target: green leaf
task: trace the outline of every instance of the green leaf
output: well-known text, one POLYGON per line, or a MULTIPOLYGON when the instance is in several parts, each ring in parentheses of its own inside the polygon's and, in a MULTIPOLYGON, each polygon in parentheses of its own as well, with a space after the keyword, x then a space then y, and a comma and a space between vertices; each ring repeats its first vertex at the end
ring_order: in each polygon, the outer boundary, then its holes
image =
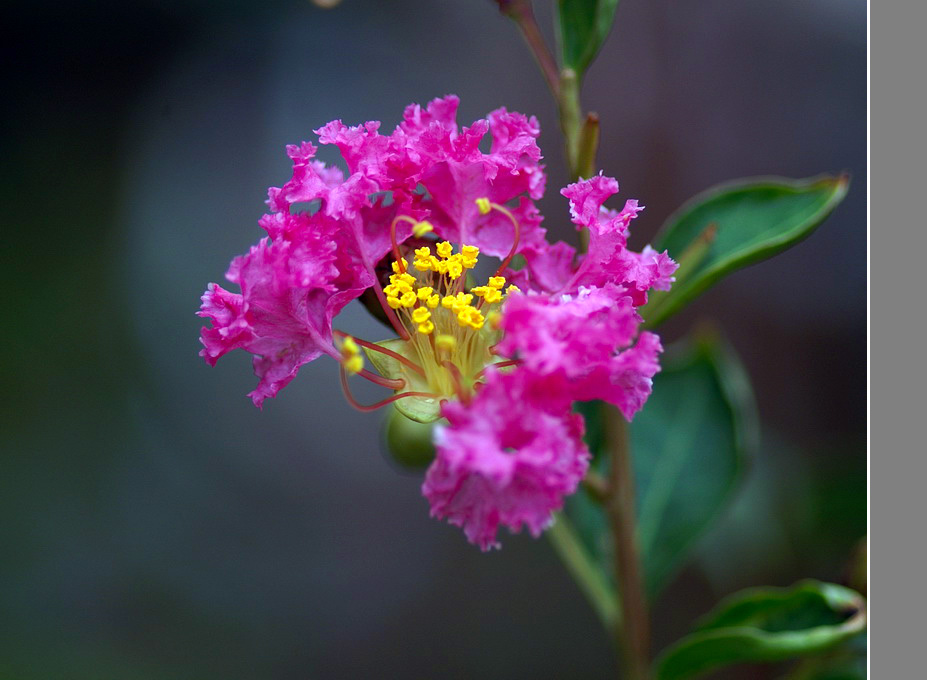
POLYGON ((676 283, 668 293, 655 292, 641 313, 652 328, 681 309, 693 299, 724 276, 740 268, 771 257, 809 236, 843 199, 848 189, 849 176, 842 175, 837 177, 825 176, 803 180, 779 178, 759 178, 740 180, 714 187, 694 197, 668 218, 655 240, 654 247, 677 258, 688 252, 696 261, 681 264, 676 283), (716 232, 707 249, 698 247, 699 240, 713 224, 716 232))
POLYGON ((867 670, 867 637, 865 632, 861 632, 838 646, 823 653, 802 658, 781 680, 864 680, 868 677, 867 670))
POLYGON ((655 377, 653 392, 646 406, 630 425, 631 441, 637 488, 638 542, 642 557, 648 595, 653 599, 685 560, 696 541, 725 507, 742 476, 745 464, 758 446, 758 419, 749 380, 733 350, 714 333, 703 332, 691 347, 665 359, 663 371, 655 377))
POLYGON ((770 662, 819 653, 829 649, 857 635, 866 628, 865 603, 860 594, 841 586, 808 580, 789 588, 756 588, 743 591, 723 601, 694 632, 667 649, 657 661, 657 680, 681 680, 698 676, 719 667, 740 663, 770 662))
MULTIPOLYGON (((426 380, 419 373, 405 369, 400 361, 386 354, 364 347, 364 352, 377 371, 384 377, 392 379, 402 378, 407 381, 403 391, 415 391, 428 392, 432 391, 426 380)), ((419 423, 430 423, 440 418, 440 400, 436 398, 406 397, 393 402, 396 410, 408 418, 419 423)), ((377 342, 376 344, 411 360, 417 362, 418 358, 414 355, 409 343, 399 338, 377 342)))
POLYGON ((573 68, 579 80, 597 54, 611 30, 619 0, 558 0, 559 30, 559 40, 561 52, 562 66, 566 68, 573 68))
MULTIPOLYGON (((653 600, 685 560, 697 540, 725 506, 739 482, 746 460, 757 445, 758 427, 753 398, 748 379, 731 349, 714 333, 702 332, 695 341, 668 351, 662 362, 664 368, 654 379, 653 392, 644 408, 630 425, 631 448, 636 480, 638 540, 648 596, 653 600)), ((612 545, 608 522, 600 505, 584 490, 567 499, 566 512, 589 555, 599 564, 601 570, 611 578, 612 545)), ((581 408, 587 420, 587 442, 595 455, 604 444, 599 421, 603 413, 612 413, 593 404, 581 408)), ((593 467, 604 476, 608 456, 597 456, 593 467)))

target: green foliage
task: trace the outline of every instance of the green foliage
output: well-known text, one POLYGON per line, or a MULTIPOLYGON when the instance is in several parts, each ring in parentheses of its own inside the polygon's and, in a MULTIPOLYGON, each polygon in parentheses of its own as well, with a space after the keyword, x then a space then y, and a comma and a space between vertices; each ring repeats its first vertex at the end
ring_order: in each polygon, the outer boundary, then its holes
POLYGON ((619 0, 558 0, 558 24, 562 66, 573 69, 580 80, 583 74, 595 57, 611 30, 619 0))
POLYGON ((697 540, 728 503, 742 476, 746 462, 758 447, 759 429, 755 404, 748 378, 733 350, 714 333, 703 333, 690 348, 675 356, 667 356, 663 372, 654 378, 654 391, 645 409, 635 417, 630 429, 637 490, 638 524, 638 541, 646 577, 646 590, 653 599, 685 560, 697 540))
POLYGON ((654 244, 658 250, 666 250, 681 262, 677 280, 670 292, 654 292, 642 313, 649 326, 655 326, 678 311, 722 277, 745 266, 771 257, 807 237, 827 217, 846 195, 849 179, 845 174, 837 177, 825 176, 803 180, 768 178, 740 180, 714 187, 696 196, 668 218, 654 244))
POLYGON ((859 594, 841 586, 808 580, 786 589, 758 588, 743 591, 721 602, 695 631, 666 650, 658 660, 657 680, 680 680, 697 677, 713 669, 739 663, 773 662, 800 656, 817 654, 837 646, 862 632, 865 627, 865 602, 859 594))
POLYGON ((818 655, 802 658, 782 680, 867 680, 867 636, 865 632, 861 632, 838 646, 818 655))
MULTIPOLYGON (((636 416, 630 427, 637 490, 638 536, 648 595, 653 599, 687 557, 696 541, 724 507, 740 479, 745 462, 757 443, 758 429, 752 393, 746 376, 729 347, 713 333, 703 333, 694 343, 665 357, 663 371, 654 378, 654 389, 645 409, 636 416)), ((567 500, 566 512, 589 555, 605 574, 611 575, 611 534, 602 507, 583 490, 567 500)), ((593 407, 583 407, 588 424, 587 442, 597 455, 603 447, 599 419, 613 410, 593 407)), ((607 456, 598 455, 594 466, 601 474, 609 462, 607 456)))

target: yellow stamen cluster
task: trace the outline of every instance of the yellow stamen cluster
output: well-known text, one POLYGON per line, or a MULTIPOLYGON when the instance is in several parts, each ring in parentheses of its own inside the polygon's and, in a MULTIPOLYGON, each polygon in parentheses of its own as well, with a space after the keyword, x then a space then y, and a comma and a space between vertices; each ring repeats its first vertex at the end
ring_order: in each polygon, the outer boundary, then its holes
POLYGON ((350 336, 345 336, 341 343, 340 350, 342 358, 341 363, 347 373, 351 375, 359 373, 363 368, 364 364, 364 360, 359 347, 355 340, 350 336))
POLYGON ((455 295, 448 295, 442 298, 441 305, 444 309, 448 309, 456 316, 459 326, 464 327, 469 327, 475 330, 482 328, 485 319, 478 309, 472 306, 473 295, 459 292, 455 295))
MULTIPOLYGON (((464 274, 476 266, 480 250, 476 246, 463 245, 458 253, 454 253, 451 242, 443 241, 434 244, 434 252, 427 246, 416 249, 412 267, 426 276, 427 282, 435 285, 420 285, 418 277, 410 272, 408 262, 404 259, 392 263, 393 274, 384 290, 388 306, 396 311, 409 310, 400 318, 407 318, 421 335, 431 335, 435 330, 438 319, 433 318, 432 311, 441 308, 449 311, 459 327, 480 331, 486 320, 480 309, 483 305, 501 302, 504 296, 502 290, 506 282, 504 277, 492 276, 487 285, 474 287, 470 293, 463 292, 464 274), (472 303, 475 296, 481 299, 476 307, 472 303)), ((508 293, 517 288, 509 286, 508 293)), ((448 316, 442 313, 442 320, 448 316)))
POLYGON ((433 255, 430 248, 425 246, 415 250, 415 258, 412 266, 417 270, 423 272, 435 272, 443 276, 447 276, 451 279, 459 279, 467 269, 472 269, 476 264, 479 253, 479 249, 474 246, 463 246, 460 253, 454 254, 452 245, 447 240, 436 244, 437 256, 433 255))
POLYGON ((389 308, 395 311, 395 322, 403 327, 408 338, 407 355, 423 369, 420 374, 402 376, 411 384, 427 383, 427 390, 440 395, 453 395, 471 389, 485 367, 493 361, 492 347, 499 342, 500 320, 500 306, 507 294, 518 290, 502 276, 493 275, 485 284, 469 288, 472 270, 476 269, 480 250, 474 246, 462 244, 457 253, 449 241, 439 241, 415 249, 411 265, 404 258, 392 263, 393 272, 383 290, 389 308))

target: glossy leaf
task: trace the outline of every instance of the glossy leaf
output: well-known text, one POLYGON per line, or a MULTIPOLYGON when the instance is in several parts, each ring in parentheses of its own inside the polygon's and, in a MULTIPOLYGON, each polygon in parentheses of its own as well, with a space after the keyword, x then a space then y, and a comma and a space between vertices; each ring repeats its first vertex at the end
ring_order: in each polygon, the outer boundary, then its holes
POLYGON ((598 52, 611 30, 619 0, 558 0, 559 34, 562 63, 563 67, 573 69, 580 79, 598 52))
POLYGON ((649 326, 655 326, 679 310, 722 277, 738 269, 773 256, 809 236, 843 199, 848 189, 849 177, 843 175, 836 177, 826 176, 804 180, 793 180, 782 178, 760 178, 740 180, 714 187, 690 200, 668 219, 655 240, 654 247, 678 259, 685 254, 698 261, 681 264, 676 283, 668 293, 654 293, 642 313, 649 326), (706 237, 706 230, 715 234, 707 249, 698 247, 699 237, 706 237))
POLYGON ((646 407, 634 420, 630 429, 637 488, 638 542, 643 558, 648 593, 653 599, 681 565, 698 539, 727 504, 741 478, 745 464, 758 445, 758 419, 748 377, 731 349, 717 336, 705 333, 686 351, 666 358, 664 371, 655 378, 653 393, 646 407))
POLYGON ((865 603, 859 594, 845 587, 808 580, 789 588, 757 588, 743 591, 723 601, 695 631, 665 651, 658 660, 657 680, 681 680, 698 677, 713 669, 739 663, 773 662, 818 653, 830 649, 855 636, 866 628, 865 603))
POLYGON ((814 656, 805 657, 798 661, 782 680, 864 680, 868 677, 867 670, 867 637, 865 632, 861 632, 835 648, 814 656))
MULTIPOLYGON (((635 471, 638 517, 638 535, 648 595, 653 600, 685 560, 698 538, 725 507, 741 476, 745 461, 757 444, 757 422, 750 384, 733 352, 716 336, 705 332, 693 344, 668 352, 663 361, 663 370, 654 379, 653 392, 643 410, 635 418, 630 427, 632 457, 635 471)), ((612 546, 608 523, 601 508, 584 490, 567 500, 567 514, 587 550, 605 574, 611 575, 612 546)), ((594 451, 604 445, 598 419, 612 410, 587 406, 583 410, 587 420, 587 442, 594 451)), ((595 458, 594 467, 603 475, 609 463, 607 455, 595 458)))

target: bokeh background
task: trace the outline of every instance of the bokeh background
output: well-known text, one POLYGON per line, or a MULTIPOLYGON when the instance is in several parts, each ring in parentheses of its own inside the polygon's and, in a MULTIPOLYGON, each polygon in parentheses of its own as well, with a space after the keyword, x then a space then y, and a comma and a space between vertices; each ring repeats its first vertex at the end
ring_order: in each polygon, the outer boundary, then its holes
MULTIPOLYGON (((86 2, 59 0, 47 3, 4 2, 0 150, 3 410, 0 416, 0 678, 605 678, 614 675, 611 644, 545 540, 505 536, 503 550, 483 556, 456 529, 428 518, 418 475, 397 469, 381 449, 381 414, 355 414, 339 395, 334 362, 318 360, 259 413, 244 395, 254 386, 247 356, 229 356, 212 370, 198 357, 198 298, 207 282, 220 280, 229 259, 257 240, 266 188, 290 177, 283 145, 313 138, 311 130, 336 117, 352 124, 375 118, 391 129, 405 105, 448 93, 461 95, 461 124, 502 105, 539 116, 550 178, 542 209, 554 237, 573 237, 559 189, 566 181, 554 107, 516 30, 485 0, 348 0, 328 12, 303 0, 86 2)), ((738 499, 654 609, 657 646, 683 633, 719 596, 750 584, 786 585, 806 575, 839 581, 865 527, 866 263, 866 6, 864 0, 783 0, 773 3, 720 0, 623 0, 614 32, 588 76, 584 103, 602 116, 603 141, 599 165, 648 208, 635 223, 634 247, 645 245, 669 213, 696 192, 733 177, 768 174, 802 177, 845 170, 854 176, 848 198, 812 237, 784 255, 729 277, 663 330, 672 341, 703 317, 720 322, 752 375, 763 424, 763 448, 738 499)), ((342 325, 365 337, 385 337, 385 331, 352 304, 342 325)), ((551 2, 537 1, 541 21, 550 25, 551 2)), ((736 677, 768 677, 757 669, 736 677)))

